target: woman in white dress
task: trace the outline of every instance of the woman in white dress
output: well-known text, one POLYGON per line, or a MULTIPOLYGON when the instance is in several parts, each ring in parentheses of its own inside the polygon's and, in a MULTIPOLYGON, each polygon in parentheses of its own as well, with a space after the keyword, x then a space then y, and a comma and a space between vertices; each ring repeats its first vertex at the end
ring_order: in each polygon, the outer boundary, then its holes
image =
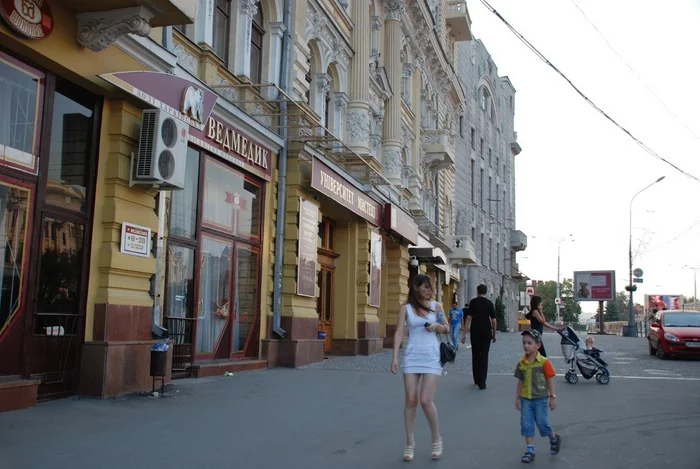
POLYGON ((404 412, 406 436, 406 446, 404 452, 404 461, 412 461, 414 456, 415 438, 414 440, 416 412, 419 400, 430 426, 432 438, 432 448, 431 457, 435 460, 440 458, 443 450, 438 424, 438 414, 434 400, 439 378, 443 372, 440 360, 440 343, 437 337, 438 333, 449 333, 449 326, 441 304, 432 300, 433 290, 431 279, 426 275, 420 274, 415 276, 410 289, 407 303, 401 306, 394 338, 393 355, 391 367, 392 373, 397 374, 399 370, 398 354, 400 346, 404 337, 405 327, 408 327, 408 342, 404 351, 402 371, 404 376, 405 396, 405 407, 404 412))

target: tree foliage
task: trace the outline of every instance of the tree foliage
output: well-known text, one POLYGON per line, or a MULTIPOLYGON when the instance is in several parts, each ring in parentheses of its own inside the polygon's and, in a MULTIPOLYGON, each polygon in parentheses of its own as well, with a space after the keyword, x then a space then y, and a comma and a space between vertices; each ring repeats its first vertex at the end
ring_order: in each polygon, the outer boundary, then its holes
MULTIPOLYGON (((573 283, 568 279, 564 279, 560 284, 560 297, 562 301, 560 308, 561 319, 567 323, 579 321, 579 317, 582 311, 579 302, 574 301, 573 292, 573 283)), ((547 281, 536 284, 535 294, 542 297, 545 319, 550 323, 556 320, 556 307, 555 303, 556 293, 556 281, 547 281)))
POLYGON ((507 327, 505 317, 505 305, 503 301, 504 288, 502 286, 500 289, 499 295, 496 299, 495 303, 495 307, 497 322, 497 327, 498 331, 503 332, 507 332, 507 327))
MULTIPOLYGON (((621 291, 617 293, 614 301, 607 301, 605 307, 605 313, 604 320, 609 322, 614 321, 627 321, 629 317, 629 304, 628 299, 629 293, 625 291, 621 291)), ((597 313, 595 317, 596 322, 600 320, 597 313)))

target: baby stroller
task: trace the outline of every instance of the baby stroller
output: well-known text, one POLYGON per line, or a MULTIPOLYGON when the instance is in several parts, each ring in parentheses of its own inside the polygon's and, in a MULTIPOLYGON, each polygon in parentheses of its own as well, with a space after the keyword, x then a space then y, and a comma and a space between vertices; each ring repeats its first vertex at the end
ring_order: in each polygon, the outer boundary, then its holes
POLYGON ((610 375, 607 368, 607 364, 600 356, 601 350, 597 349, 587 350, 582 346, 582 342, 571 327, 567 327, 558 332, 562 336, 561 343, 562 352, 567 364, 571 365, 565 376, 566 381, 572 384, 577 384, 578 378, 574 365, 575 363, 585 379, 591 379, 594 375, 599 384, 608 384, 610 380, 610 375))

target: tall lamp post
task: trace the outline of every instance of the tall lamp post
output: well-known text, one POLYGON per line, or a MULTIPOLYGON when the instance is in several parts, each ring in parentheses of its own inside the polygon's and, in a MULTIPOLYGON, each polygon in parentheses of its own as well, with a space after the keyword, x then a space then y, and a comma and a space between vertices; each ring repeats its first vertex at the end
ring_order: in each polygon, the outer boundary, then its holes
MULTIPOLYGON (((557 275, 556 294, 556 298, 560 298, 560 251, 561 243, 568 240, 567 238, 561 238, 555 241, 559 242, 557 246, 558 248, 557 261, 557 275)), ((555 319, 558 324, 560 317, 560 302, 555 305, 556 311, 556 315, 555 319)), ((573 234, 570 234, 569 237, 573 237, 573 234)), ((569 241, 574 241, 573 239, 569 241)))
POLYGON ((700 270, 700 267, 691 267, 687 265, 686 264, 685 268, 692 269, 694 273, 694 293, 693 300, 694 298, 693 306, 693 310, 697 311, 697 286, 696 273, 699 268, 700 270))
POLYGON ((623 332, 626 337, 638 337, 633 299, 633 293, 636 288, 633 282, 633 268, 632 245, 632 205, 635 198, 644 191, 657 183, 661 182, 666 176, 662 176, 636 193, 632 198, 630 202, 629 213, 629 284, 627 288, 629 292, 629 316, 627 329, 623 332))

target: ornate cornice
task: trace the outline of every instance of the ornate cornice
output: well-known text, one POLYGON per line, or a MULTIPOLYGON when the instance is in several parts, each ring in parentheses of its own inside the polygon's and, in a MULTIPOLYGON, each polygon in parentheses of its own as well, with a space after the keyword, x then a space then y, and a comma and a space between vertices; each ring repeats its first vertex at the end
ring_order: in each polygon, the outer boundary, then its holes
POLYGON ((386 16, 385 20, 389 21, 392 20, 396 21, 400 21, 401 17, 402 17, 406 10, 405 0, 390 0, 385 3, 386 16))
POLYGON ((121 37, 130 34, 147 37, 151 30, 150 21, 154 16, 151 11, 143 7, 134 7, 115 10, 77 14, 78 25, 77 42, 83 46, 97 52, 105 49, 121 37))
POLYGON ((239 7, 241 12, 251 18, 257 14, 258 10, 258 4, 259 0, 239 0, 239 7))

